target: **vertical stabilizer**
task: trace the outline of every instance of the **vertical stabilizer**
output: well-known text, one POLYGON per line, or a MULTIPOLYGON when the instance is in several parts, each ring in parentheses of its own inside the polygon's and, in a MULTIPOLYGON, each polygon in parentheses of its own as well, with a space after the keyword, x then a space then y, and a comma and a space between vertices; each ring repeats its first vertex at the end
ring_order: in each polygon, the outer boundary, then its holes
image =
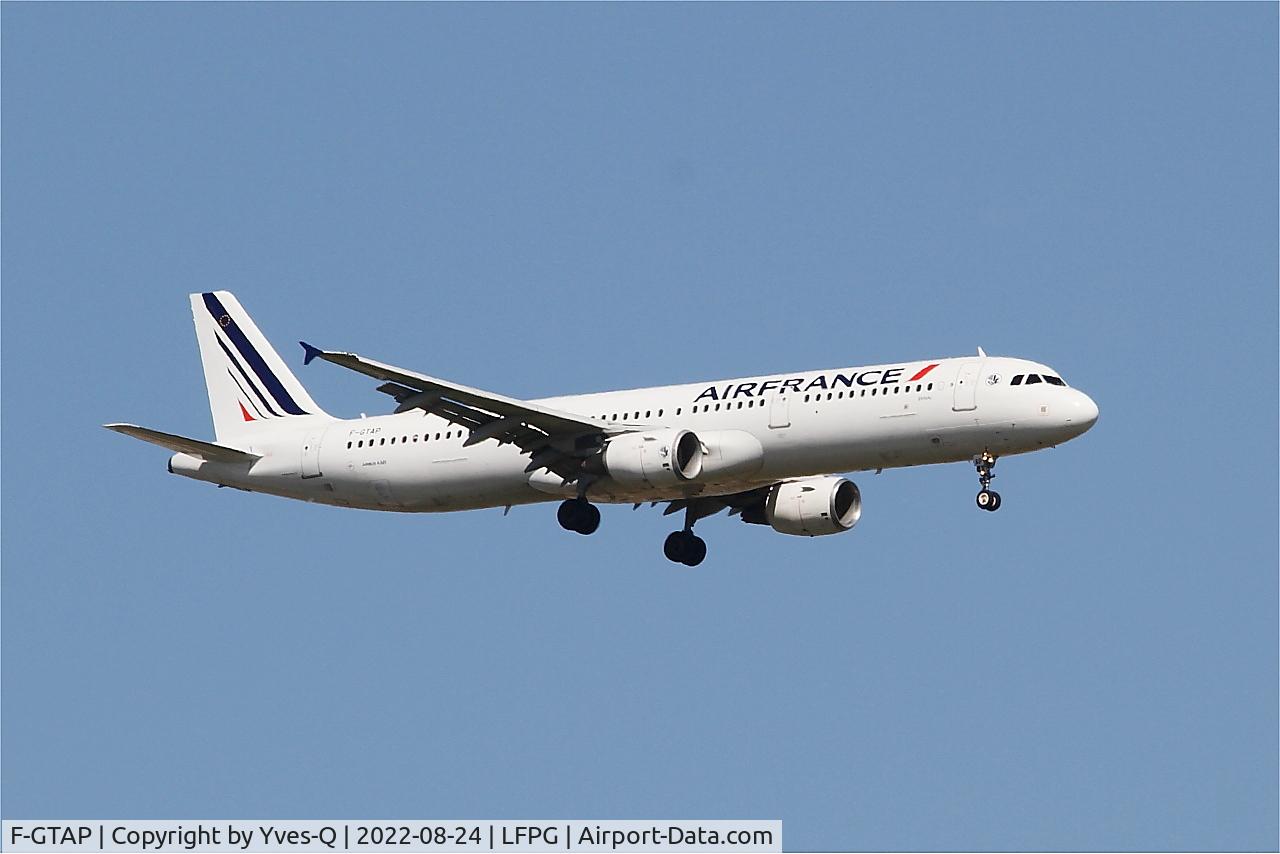
POLYGON ((329 418, 317 405, 260 331, 232 293, 225 291, 192 294, 190 298, 216 436, 221 441, 254 433, 269 425, 296 423, 317 416, 329 418))

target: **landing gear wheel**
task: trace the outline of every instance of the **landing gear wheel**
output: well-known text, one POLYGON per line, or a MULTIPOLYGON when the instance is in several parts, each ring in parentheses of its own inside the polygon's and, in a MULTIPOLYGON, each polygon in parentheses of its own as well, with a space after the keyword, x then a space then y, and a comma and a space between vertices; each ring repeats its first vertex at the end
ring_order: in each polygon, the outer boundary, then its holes
POLYGON ((599 526, 601 518, 600 511, 584 499, 571 499, 562 502, 557 512, 557 518, 560 525, 567 530, 573 531, 583 535, 588 535, 595 532, 599 526))
POLYGON ((670 533, 664 543, 664 554, 668 560, 678 563, 682 563, 685 550, 685 542, 688 535, 685 531, 678 531, 670 533))
POLYGON ((973 461, 980 481, 981 489, 976 498, 977 506, 983 510, 994 511, 1000 507, 1001 501, 1000 495, 989 488, 994 476, 993 470, 996 462, 996 457, 988 451, 984 451, 980 456, 975 457, 973 461))
POLYGON ((664 555, 670 560, 690 567, 699 565, 705 558, 707 551, 706 542, 689 531, 677 531, 669 534, 664 543, 664 555))
POLYGON ((706 542, 699 537, 690 533, 690 539, 688 544, 688 548, 682 561, 686 566, 693 567, 698 565, 705 559, 707 552, 706 542))
MULTIPOLYGON (((589 503, 585 503, 585 512, 579 521, 579 526, 575 529, 577 533, 584 535, 589 535, 595 532, 599 527, 601 520, 601 513, 597 507, 589 503)), ((997 497, 997 507, 998 505, 998 495, 997 497)))
POLYGON ((575 528, 575 523, 577 514, 576 502, 571 500, 565 500, 559 507, 557 513, 557 518, 561 527, 572 532, 575 528))

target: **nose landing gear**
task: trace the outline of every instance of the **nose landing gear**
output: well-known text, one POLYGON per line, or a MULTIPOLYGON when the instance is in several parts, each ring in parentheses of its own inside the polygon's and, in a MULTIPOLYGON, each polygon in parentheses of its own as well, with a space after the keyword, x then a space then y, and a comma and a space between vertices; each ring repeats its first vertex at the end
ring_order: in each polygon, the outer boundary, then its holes
POLYGON ((990 484, 994 476, 993 470, 996 462, 996 457, 986 450, 979 456, 974 458, 974 463, 982 489, 976 496, 977 506, 982 509, 993 512, 1001 507, 1001 497, 998 493, 989 489, 990 484))
POLYGON ((577 498, 563 501, 557 512, 558 522, 563 528, 584 535, 589 535, 595 532, 599 526, 601 518, 600 510, 583 498, 577 498))

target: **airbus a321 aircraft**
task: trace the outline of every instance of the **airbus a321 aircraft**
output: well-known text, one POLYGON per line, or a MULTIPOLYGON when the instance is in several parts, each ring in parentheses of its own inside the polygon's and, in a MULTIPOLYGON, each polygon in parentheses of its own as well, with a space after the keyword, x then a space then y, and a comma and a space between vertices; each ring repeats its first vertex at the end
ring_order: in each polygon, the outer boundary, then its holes
POLYGON ((318 358, 372 377, 395 403, 394 413, 345 421, 328 415, 316 404, 231 293, 223 291, 190 295, 217 441, 210 443, 124 423, 105 427, 170 449, 169 472, 222 486, 345 507, 404 512, 441 512, 561 500, 557 519, 564 529, 587 535, 601 524, 597 503, 667 503, 666 514, 684 510, 684 527, 665 538, 664 553, 672 561, 695 567, 706 555, 706 543, 692 531, 696 521, 726 509, 745 523, 767 525, 782 534, 816 536, 848 532, 859 520, 863 505, 858 487, 838 473, 972 460, 981 486, 976 505, 987 512, 1000 508, 1001 496, 989 488, 997 458, 1055 446, 1087 431, 1098 419, 1098 408, 1086 394, 1067 386, 1055 369, 1027 360, 976 355, 529 400, 515 399, 303 342, 305 365, 318 358))

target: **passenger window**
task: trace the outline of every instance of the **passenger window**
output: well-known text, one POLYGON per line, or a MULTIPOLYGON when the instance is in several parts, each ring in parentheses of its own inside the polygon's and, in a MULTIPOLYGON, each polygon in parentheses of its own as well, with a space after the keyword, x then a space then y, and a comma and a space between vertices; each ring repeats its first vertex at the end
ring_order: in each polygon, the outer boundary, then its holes
POLYGON ((391 443, 393 446, 396 442, 396 439, 397 438, 393 437, 391 439, 391 443))
POLYGON ((1036 384, 1040 383, 1041 379, 1039 375, 1033 374, 1028 374, 1026 380, 1026 385, 1036 384))
POLYGON ((678 416, 681 414, 682 410, 683 409, 678 407, 676 411, 676 415, 678 416))
POLYGON ((1012 378, 1011 382, 1011 386, 1017 386, 1021 385, 1024 377, 1024 375, 1017 375, 1012 378))
POLYGON ((806 403, 810 401, 810 395, 806 394, 804 397, 804 402, 806 402, 806 403))
POLYGON ((386 444, 386 438, 384 437, 379 440, 380 447, 381 446, 385 446, 386 444))
POLYGON ((352 446, 352 442, 349 441, 347 444, 347 448, 350 449, 352 446))
POLYGON ((737 402, 737 409, 742 409, 744 405, 742 401, 737 402))
POLYGON ((438 431, 435 435, 435 438, 437 441, 441 439, 441 435, 438 431))
POLYGON ((651 410, 646 410, 645 415, 646 418, 650 418, 652 413, 651 410))
POLYGON ((877 391, 876 387, 871 389, 871 394, 873 397, 877 395, 877 391))
POLYGON ((662 417, 663 415, 663 409, 660 408, 658 411, 658 417, 662 417))
POLYGON ((932 382, 927 385, 927 390, 931 391, 933 388, 933 384, 932 382))
POLYGON ((896 396, 900 391, 900 387, 898 386, 894 386, 893 392, 896 396))
POLYGON ((716 404, 715 405, 715 411, 720 411, 720 404, 718 403, 716 404))

